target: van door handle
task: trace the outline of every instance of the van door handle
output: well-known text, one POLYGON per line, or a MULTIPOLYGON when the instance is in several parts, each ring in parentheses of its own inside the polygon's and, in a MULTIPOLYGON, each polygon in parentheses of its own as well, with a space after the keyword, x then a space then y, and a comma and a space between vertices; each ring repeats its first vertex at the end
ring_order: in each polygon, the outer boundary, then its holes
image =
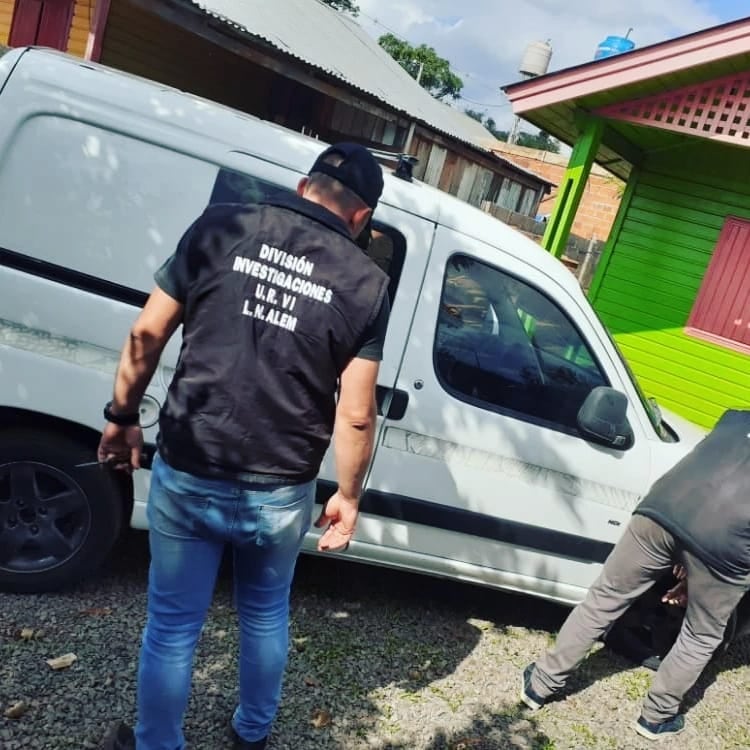
POLYGON ((376 389, 377 415, 396 420, 403 418, 409 401, 409 397, 407 392, 399 389, 388 388, 377 384, 376 389))

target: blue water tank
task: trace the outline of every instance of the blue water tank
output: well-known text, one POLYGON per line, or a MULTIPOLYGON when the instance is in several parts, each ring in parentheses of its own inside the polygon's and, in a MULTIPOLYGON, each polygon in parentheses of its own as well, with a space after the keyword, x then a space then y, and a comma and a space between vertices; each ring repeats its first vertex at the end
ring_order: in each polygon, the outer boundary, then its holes
POLYGON ((605 40, 600 43, 597 48, 594 59, 598 60, 632 50, 636 46, 634 42, 626 37, 614 36, 608 36, 605 40))

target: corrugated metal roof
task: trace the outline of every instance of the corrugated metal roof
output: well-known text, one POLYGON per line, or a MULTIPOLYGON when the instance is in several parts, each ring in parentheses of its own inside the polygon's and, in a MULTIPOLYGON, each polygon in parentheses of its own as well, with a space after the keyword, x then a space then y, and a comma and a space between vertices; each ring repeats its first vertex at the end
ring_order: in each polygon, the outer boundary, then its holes
MULTIPOLYGON (((263 40, 278 49, 343 81, 351 86, 376 98, 390 107, 439 131, 485 152, 492 153, 485 143, 493 137, 482 125, 458 110, 435 99, 425 90, 351 17, 315 0, 189 0, 197 7, 227 24, 263 40)), ((523 172, 528 172, 509 162, 511 166, 523 172)))

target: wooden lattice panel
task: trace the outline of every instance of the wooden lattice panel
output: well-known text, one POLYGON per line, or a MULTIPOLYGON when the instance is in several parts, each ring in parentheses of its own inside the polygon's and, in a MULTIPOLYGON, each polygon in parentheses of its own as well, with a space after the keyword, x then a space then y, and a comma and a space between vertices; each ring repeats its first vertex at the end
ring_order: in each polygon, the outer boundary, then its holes
POLYGON ((672 91, 606 106, 597 110, 597 114, 609 118, 691 135, 750 146, 750 71, 728 76, 701 84, 687 86, 672 91))

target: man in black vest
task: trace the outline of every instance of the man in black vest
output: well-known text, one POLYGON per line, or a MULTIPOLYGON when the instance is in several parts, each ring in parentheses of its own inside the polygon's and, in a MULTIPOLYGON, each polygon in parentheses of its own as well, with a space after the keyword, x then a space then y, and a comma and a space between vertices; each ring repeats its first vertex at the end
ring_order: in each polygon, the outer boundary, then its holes
POLYGON ((367 226, 383 188, 382 171, 372 155, 360 145, 341 143, 322 152, 296 193, 259 205, 213 205, 184 234, 175 253, 156 273, 156 287, 134 325, 122 354, 99 451, 99 460, 123 469, 139 468, 142 439, 137 409, 167 342, 180 323, 183 327, 180 357, 161 415, 157 454, 153 464, 148 509, 151 555, 147 618, 138 674, 138 719, 135 732, 123 724, 113 729, 104 747, 155 750, 184 748, 182 721, 189 694, 193 654, 210 602, 223 549, 228 543, 233 548, 236 596, 241 632, 239 703, 232 720, 237 748, 263 749, 278 706, 288 647, 289 588, 302 540, 311 525, 316 475, 334 432, 338 490, 327 502, 315 526, 326 527, 318 543, 319 551, 345 549, 354 533, 363 478, 372 453, 376 415, 375 388, 389 311, 386 276, 353 242, 367 226))
MULTIPOLYGON (((660 665, 635 726, 637 733, 652 741, 680 733, 686 724, 679 708, 684 695, 691 688, 723 639, 727 622, 750 585, 750 503, 747 496, 750 483, 750 411, 727 410, 710 434, 674 467, 656 482, 635 510, 626 531, 606 561, 598 579, 591 586, 584 601, 575 608, 561 628, 553 648, 522 672, 521 701, 531 708, 537 710, 559 693, 567 680, 594 644, 632 603, 676 565, 684 569, 688 590, 684 622, 673 646, 660 665)), ((663 596, 663 601, 681 602, 685 596, 680 584, 663 596)))

